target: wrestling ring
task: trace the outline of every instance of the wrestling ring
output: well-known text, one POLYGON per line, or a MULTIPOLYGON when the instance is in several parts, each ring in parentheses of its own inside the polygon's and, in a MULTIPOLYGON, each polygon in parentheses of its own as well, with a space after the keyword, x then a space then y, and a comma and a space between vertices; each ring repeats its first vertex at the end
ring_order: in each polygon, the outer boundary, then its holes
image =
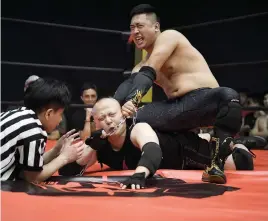
MULTIPOLYGON (((1 193, 2 221, 32 221, 36 220, 41 221, 55 220, 62 221, 77 220, 81 221, 92 220, 100 221, 107 220, 137 220, 141 221, 151 219, 157 221, 168 220, 172 221, 179 220, 246 220, 268 220, 267 204, 268 198, 268 152, 264 150, 252 150, 258 156, 254 159, 255 171, 225 171, 228 181, 226 185, 218 185, 201 182, 202 171, 158 170, 157 174, 150 181, 148 189, 140 190, 121 190, 116 183, 134 172, 132 171, 111 171, 105 164, 103 168, 97 163, 86 171, 82 177, 60 177, 57 173, 47 181, 39 185, 20 182, 4 182, 1 186, 1 193)), ((1 60, 2 66, 16 66, 53 69, 84 70, 93 70, 99 72, 110 72, 127 76, 130 72, 124 68, 111 68, 46 64, 1 60)), ((124 41, 130 43, 127 32, 73 26, 29 21, 9 18, 1 18, 2 22, 19 23, 57 28, 82 30, 88 32, 99 32, 103 34, 109 33, 123 37, 124 41)), ((267 15, 268 13, 258 13, 260 14, 198 24, 176 28, 178 30, 196 28, 260 16, 267 15)), ((243 65, 248 66, 268 63, 268 59, 249 62, 237 62, 222 64, 211 64, 211 68, 218 68, 243 65)), ((23 105, 18 101, 1 101, 1 105, 23 105)), ((253 108, 244 108, 244 110, 268 110, 264 107, 255 107, 253 108)), ((54 145, 56 141, 48 141, 46 152, 54 145)), ((72 108, 91 107, 80 104, 71 104, 72 108)))

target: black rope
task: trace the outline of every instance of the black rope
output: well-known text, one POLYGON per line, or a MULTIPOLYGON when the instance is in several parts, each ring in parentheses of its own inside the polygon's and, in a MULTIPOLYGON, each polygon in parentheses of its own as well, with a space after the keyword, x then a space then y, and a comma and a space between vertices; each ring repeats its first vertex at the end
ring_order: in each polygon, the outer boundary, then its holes
POLYGON ((200 23, 188 25, 178 27, 174 27, 173 29, 178 30, 192 29, 193 28, 206 26, 215 24, 219 24, 223 23, 236 21, 239 20, 261 16, 268 15, 268 12, 262 12, 260 13, 251 14, 247 15, 234 17, 225 19, 215 20, 216 21, 211 21, 200 23))
POLYGON ((94 106, 92 105, 78 104, 70 104, 70 107, 77 108, 91 108, 94 106))
MULTIPOLYGON (((242 110, 254 111, 263 110, 268 111, 268 107, 261 106, 258 106, 254 107, 242 107, 242 110)), ((23 101, 1 101, 1 105, 15 105, 22 106, 24 105, 23 101)), ((70 104, 69 107, 76 108, 92 108, 93 106, 93 105, 77 104, 70 104)), ((149 103, 143 103, 145 105, 149 103)))
MULTIPOLYGON (((23 106, 24 104, 24 102, 22 101, 1 101, 1 105, 10 105, 19 106, 23 106)), ((70 104, 69 107, 78 108, 92 108, 93 106, 93 105, 77 104, 70 104)))
POLYGON ((63 69, 80 70, 94 71, 115 72, 123 72, 124 70, 125 69, 111 68, 94 67, 80 66, 76 66, 62 65, 44 64, 33 63, 17 62, 5 61, 1 61, 1 64, 9 65, 20 66, 24 66, 39 67, 52 68, 63 69))
POLYGON ((220 67, 231 66, 246 65, 252 65, 261 64, 268 63, 268 60, 260 60, 262 61, 257 61, 241 62, 236 62, 217 64, 212 64, 208 66, 210 67, 220 67))
POLYGON ((25 103, 22 101, 1 101, 1 105, 22 105, 25 103))
POLYGON ((119 34, 123 34, 127 32, 124 32, 116 30, 102 29, 98 28, 86 27, 80 26, 66 25, 54 23, 43 22, 20 19, 11 18, 1 17, 1 20, 15 22, 25 23, 37 25, 51 26, 53 27, 66 28, 79 30, 92 31, 107 33, 119 34))
POLYGON ((257 111, 261 110, 268 111, 268 107, 261 106, 257 106, 255 107, 242 107, 243 110, 253 111, 257 111))
MULTIPOLYGON (((216 64, 212 64, 208 66, 212 68, 222 67, 235 66, 246 65, 250 65, 263 64, 268 63, 268 60, 259 60, 261 61, 257 61, 241 62, 232 62, 228 63, 216 64)), ((130 70, 126 70, 123 72, 123 76, 125 77, 129 77, 131 75, 132 71, 130 70)))

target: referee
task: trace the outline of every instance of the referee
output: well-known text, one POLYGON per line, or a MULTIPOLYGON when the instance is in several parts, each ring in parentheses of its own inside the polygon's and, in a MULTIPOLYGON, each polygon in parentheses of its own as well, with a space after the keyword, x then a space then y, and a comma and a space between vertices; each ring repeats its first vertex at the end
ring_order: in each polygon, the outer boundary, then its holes
POLYGON ((24 95, 24 107, 1 113, 0 120, 1 164, 1 181, 11 180, 24 179, 30 182, 42 182, 51 176, 62 167, 67 164, 77 160, 83 154, 83 142, 73 142, 78 134, 73 131, 69 132, 61 138, 59 140, 54 148, 47 152, 45 150, 47 139, 47 134, 53 131, 61 121, 63 112, 65 108, 70 102, 70 93, 65 84, 59 81, 39 78, 29 84, 24 95))

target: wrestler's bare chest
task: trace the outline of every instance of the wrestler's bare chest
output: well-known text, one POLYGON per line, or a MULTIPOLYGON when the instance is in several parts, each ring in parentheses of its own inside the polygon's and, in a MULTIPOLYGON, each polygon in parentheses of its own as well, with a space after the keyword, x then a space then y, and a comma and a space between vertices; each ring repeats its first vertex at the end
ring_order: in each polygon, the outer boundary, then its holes
MULTIPOLYGON (((172 81, 172 77, 174 74, 178 75, 181 73, 179 72, 178 71, 178 67, 177 69, 178 62, 175 61, 177 60, 172 57, 170 57, 164 64, 160 70, 160 71, 157 72, 157 77, 155 81, 155 83, 161 86, 162 85, 168 83, 171 79, 172 81)), ((141 62, 139 69, 143 66, 146 66, 147 64, 147 59, 141 62)))

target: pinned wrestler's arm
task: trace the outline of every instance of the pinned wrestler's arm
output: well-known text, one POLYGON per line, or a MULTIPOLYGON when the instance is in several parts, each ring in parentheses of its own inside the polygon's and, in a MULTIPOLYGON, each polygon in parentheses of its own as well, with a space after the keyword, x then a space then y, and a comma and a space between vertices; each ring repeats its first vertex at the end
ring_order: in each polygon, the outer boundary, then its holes
POLYGON ((145 181, 148 176, 152 177, 155 173, 159 167, 162 159, 162 153, 161 149, 159 145, 159 141, 157 136, 153 129, 146 123, 137 123, 133 128, 131 132, 130 136, 132 143, 142 151, 141 157, 139 161, 136 169, 134 174, 128 179, 120 185, 123 189, 130 187, 133 189, 139 189, 145 187, 145 181))
POLYGON ((59 169, 59 174, 65 176, 73 176, 81 174, 81 172, 85 171, 87 168, 91 166, 97 162, 97 151, 101 149, 104 144, 105 146, 106 139, 102 137, 103 133, 103 130, 97 130, 93 132, 92 132, 90 137, 88 137, 85 141, 84 150, 82 156, 78 158, 75 162, 70 163, 59 169))

